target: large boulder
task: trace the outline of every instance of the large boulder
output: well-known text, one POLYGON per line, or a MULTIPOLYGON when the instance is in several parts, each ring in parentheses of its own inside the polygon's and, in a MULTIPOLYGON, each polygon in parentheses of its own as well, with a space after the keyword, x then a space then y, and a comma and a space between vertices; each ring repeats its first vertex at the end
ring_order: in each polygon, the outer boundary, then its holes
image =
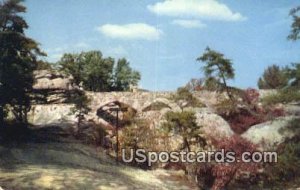
POLYGON ((289 117, 281 117, 276 119, 272 121, 270 121, 256 125, 253 126, 245 132, 242 136, 253 143, 257 144, 264 150, 274 150, 279 144, 283 142, 288 138, 294 137, 294 133, 287 128, 292 120, 296 119, 298 117, 291 116, 287 116, 289 117))
POLYGON ((195 115, 196 115, 196 120, 198 124, 198 125, 202 126, 202 130, 204 134, 205 137, 222 138, 224 138, 232 136, 234 133, 230 127, 230 125, 220 116, 214 113, 210 109, 204 108, 202 109, 197 111, 195 115))
POLYGON ((47 105, 33 105, 31 109, 28 114, 28 121, 34 126, 38 126, 36 127, 43 126, 49 126, 68 127, 76 125, 77 120, 74 113, 72 113, 72 108, 75 106, 71 104, 51 104, 47 105))

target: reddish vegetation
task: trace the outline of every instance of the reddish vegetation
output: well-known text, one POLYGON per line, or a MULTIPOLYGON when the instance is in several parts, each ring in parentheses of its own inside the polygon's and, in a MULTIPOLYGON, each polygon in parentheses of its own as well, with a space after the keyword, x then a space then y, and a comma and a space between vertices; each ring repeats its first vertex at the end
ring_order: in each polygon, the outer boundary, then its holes
MULTIPOLYGON (((230 183, 232 179, 240 179, 243 177, 243 173, 247 172, 251 175, 256 175, 258 171, 260 168, 260 164, 251 162, 249 163, 239 162, 235 162, 233 163, 218 163, 214 165, 213 164, 212 172, 215 179, 213 185, 212 190, 217 190, 221 189, 225 187, 230 183)), ((235 158, 241 161, 242 155, 245 151, 252 153, 257 150, 257 146, 246 140, 237 135, 236 135, 227 139, 217 140, 212 141, 219 150, 223 149, 226 151, 224 152, 233 151, 235 152, 235 158)))
POLYGON ((270 119, 270 118, 279 117, 284 115, 284 110, 281 108, 263 108, 259 106, 258 107, 259 97, 259 93, 257 90, 249 88, 249 89, 245 90, 241 98, 242 98, 242 102, 244 105, 244 107, 237 108, 235 111, 225 115, 222 115, 225 120, 229 123, 233 131, 238 134, 241 134, 248 130, 251 126, 264 122, 270 119))
POLYGON ((239 113, 236 113, 225 116, 223 116, 228 122, 230 124, 231 128, 235 133, 240 134, 241 134, 248 130, 251 126, 264 122, 264 121, 263 117, 258 117, 253 115, 246 110, 242 110, 242 108, 239 113))

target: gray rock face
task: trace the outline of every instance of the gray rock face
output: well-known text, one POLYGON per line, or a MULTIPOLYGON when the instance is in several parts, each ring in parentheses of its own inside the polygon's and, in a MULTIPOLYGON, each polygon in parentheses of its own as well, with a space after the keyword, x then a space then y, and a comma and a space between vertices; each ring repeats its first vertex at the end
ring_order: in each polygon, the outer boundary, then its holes
POLYGON ((259 145, 263 150, 270 150, 274 149, 281 143, 288 138, 290 138, 294 136, 293 132, 292 132, 288 130, 283 130, 285 129, 289 126, 289 122, 296 118, 297 117, 291 116, 287 116, 289 117, 283 117, 275 119, 277 120, 267 122, 253 126, 241 136, 243 137, 254 143, 259 145))
POLYGON ((73 88, 72 85, 72 77, 67 77, 67 76, 60 73, 54 71, 44 70, 39 70, 34 72, 34 77, 36 81, 34 85, 33 86, 34 89, 39 90, 51 89, 52 90, 70 90, 73 88))
POLYGON ((205 136, 209 136, 217 138, 221 138, 228 137, 232 136, 234 133, 227 122, 220 116, 207 109, 202 109, 202 111, 200 111, 196 112, 196 116, 198 125, 202 126, 202 130, 205 136))
POLYGON ((29 113, 28 114, 28 120, 32 125, 39 126, 56 126, 64 128, 75 125, 77 121, 77 120, 74 113, 72 113, 71 108, 74 106, 70 104, 51 104, 49 105, 33 105, 29 113))

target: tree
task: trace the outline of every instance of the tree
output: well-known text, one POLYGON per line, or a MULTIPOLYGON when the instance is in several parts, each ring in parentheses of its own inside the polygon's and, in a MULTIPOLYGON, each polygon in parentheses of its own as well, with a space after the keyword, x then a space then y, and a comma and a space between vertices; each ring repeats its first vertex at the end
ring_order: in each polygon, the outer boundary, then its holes
POLYGON ((32 39, 25 36, 25 31, 28 27, 26 21, 19 15, 26 12, 26 8, 21 4, 22 0, 7 0, 3 1, 0 1, 0 74, 0 92, 1 96, 0 103, 0 125, 3 126, 4 113, 4 109, 8 104, 11 108, 18 122, 27 123, 27 112, 30 106, 30 99, 29 95, 32 90, 32 86, 34 81, 33 72, 35 70, 37 62, 37 57, 45 54, 41 52, 37 43, 32 39))
POLYGON ((79 54, 64 54, 58 64, 61 70, 67 74, 72 75, 74 79, 74 83, 77 85, 81 85, 87 90, 99 92, 104 91, 108 91, 117 90, 121 91, 128 90, 130 85, 136 85, 140 79, 140 74, 136 71, 132 70, 129 64, 126 59, 120 59, 118 62, 116 67, 114 67, 115 63, 114 59, 110 57, 106 58, 103 57, 101 51, 90 51, 88 52, 83 52, 79 54))
POLYGON ((293 18, 293 22, 291 26, 292 29, 291 30, 289 36, 288 34, 288 39, 291 40, 295 41, 299 39, 300 37, 300 18, 299 14, 298 14, 300 10, 300 6, 295 8, 294 8, 290 10, 290 16, 294 17, 293 18))
POLYGON ((74 79, 74 83, 77 85, 82 85, 86 90, 97 91, 97 92, 102 91, 110 91, 112 84, 112 76, 114 61, 112 58, 103 58, 101 51, 91 51, 87 52, 83 52, 79 54, 64 54, 58 64, 60 65, 60 69, 67 74, 72 75, 74 79))
POLYGON ((224 58, 224 55, 214 50, 212 50, 208 47, 207 47, 204 53, 201 57, 197 58, 197 61, 200 61, 205 63, 205 65, 201 68, 204 72, 206 79, 210 79, 211 80, 213 78, 221 85, 222 89, 225 89, 229 98, 233 101, 233 97, 227 84, 227 80, 232 79, 233 79, 235 75, 234 72, 234 68, 232 67, 232 63, 230 59, 224 58))
MULTIPOLYGON (((293 18, 293 22, 292 22, 290 34, 288 35, 288 39, 291 40, 295 41, 299 39, 300 39, 300 16, 299 14, 300 10, 300 6, 299 6, 290 10, 290 16, 294 17, 293 18)), ((299 88, 300 86, 300 64, 298 63, 294 63, 293 65, 292 63, 292 67, 290 70, 289 75, 292 82, 291 85, 293 87, 299 88)))
POLYGON ((288 85, 288 81, 289 81, 287 74, 287 69, 285 68, 280 68, 280 67, 276 65, 271 65, 273 66, 270 66, 264 71, 263 76, 259 78, 258 85, 259 88, 262 89, 280 89, 288 85))
POLYGON ((52 64, 48 62, 44 61, 41 61, 41 60, 37 62, 37 65, 36 70, 52 70, 53 68, 52 69, 52 64))
POLYGON ((78 90, 73 94, 75 94, 71 99, 71 103, 72 101, 75 105, 73 109, 71 111, 72 113, 76 113, 77 121, 77 126, 79 130, 82 122, 85 118, 85 114, 86 114, 91 110, 89 106, 90 100, 87 96, 84 91, 78 90))
POLYGON ((195 113, 191 111, 187 111, 177 112, 169 111, 164 116, 166 121, 162 124, 162 128, 166 130, 167 132, 171 132, 171 131, 180 135, 183 137, 184 144, 183 145, 183 149, 187 148, 188 152, 189 151, 191 150, 190 145, 190 140, 193 138, 199 138, 203 139, 198 135, 202 132, 199 131, 201 127, 197 124, 196 120, 195 113))
POLYGON ((292 67, 288 68, 288 71, 289 83, 290 81, 289 85, 290 87, 294 87, 299 89, 300 87, 300 64, 298 63, 294 63, 293 62, 292 67))
POLYGON ((131 84, 132 85, 137 85, 141 77, 139 72, 132 70, 133 69, 129 66, 129 62, 124 58, 118 60, 116 67, 114 71, 114 90, 119 91, 125 91, 129 90, 131 84))

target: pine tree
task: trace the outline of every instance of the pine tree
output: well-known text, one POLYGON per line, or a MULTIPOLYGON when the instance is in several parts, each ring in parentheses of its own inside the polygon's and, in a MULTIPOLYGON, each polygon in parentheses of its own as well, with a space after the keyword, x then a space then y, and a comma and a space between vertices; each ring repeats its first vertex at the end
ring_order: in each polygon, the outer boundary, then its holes
POLYGON ((4 126, 3 119, 4 121, 4 107, 8 105, 10 106, 18 122, 27 123, 27 112, 30 106, 30 99, 29 94, 32 89, 32 85, 34 81, 33 72, 37 64, 37 56, 44 55, 40 50, 37 43, 32 39, 25 36, 25 31, 28 27, 27 23, 19 14, 26 12, 26 8, 21 4, 22 0, 8 0, 0 2, 0 74, 0 125, 4 126))

